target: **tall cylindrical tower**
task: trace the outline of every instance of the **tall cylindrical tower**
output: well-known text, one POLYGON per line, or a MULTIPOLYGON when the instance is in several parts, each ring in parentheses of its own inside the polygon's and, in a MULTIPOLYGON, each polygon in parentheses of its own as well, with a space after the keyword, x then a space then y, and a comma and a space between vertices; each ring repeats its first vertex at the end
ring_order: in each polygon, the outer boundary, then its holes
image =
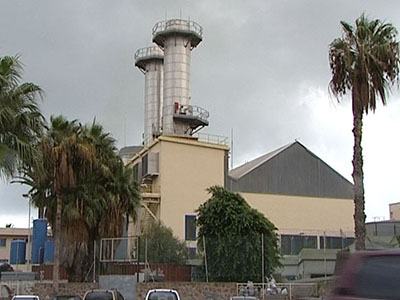
POLYGON ((143 143, 147 145, 156 137, 161 134, 161 121, 163 101, 163 59, 164 55, 162 50, 158 46, 155 45, 137 50, 134 56, 135 62, 135 66, 139 68, 145 75, 145 89, 144 112, 144 130, 143 143))
POLYGON ((194 22, 180 19, 173 19, 171 20, 158 22, 153 28, 153 41, 164 50, 164 70, 163 93, 163 111, 162 122, 163 134, 186 134, 184 125, 180 126, 174 122, 174 114, 176 114, 178 109, 187 109, 191 106, 190 95, 190 60, 191 50, 197 46, 202 40, 202 27, 198 24, 194 22))

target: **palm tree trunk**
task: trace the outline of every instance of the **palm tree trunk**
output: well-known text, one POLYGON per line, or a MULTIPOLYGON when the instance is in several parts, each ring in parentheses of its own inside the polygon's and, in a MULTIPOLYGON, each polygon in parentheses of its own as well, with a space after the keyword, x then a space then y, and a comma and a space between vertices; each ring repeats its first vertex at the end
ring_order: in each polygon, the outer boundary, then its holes
POLYGON ((55 237, 55 246, 53 272, 53 287, 54 293, 58 293, 59 287, 59 278, 60 262, 60 258, 61 236, 61 222, 62 204, 62 200, 61 195, 57 195, 57 206, 56 210, 55 231, 54 233, 55 237))
POLYGON ((363 114, 362 110, 353 108, 353 131, 354 137, 353 162, 353 173, 352 175, 354 184, 353 188, 354 196, 354 212, 355 234, 356 244, 355 246, 356 250, 365 250, 365 237, 366 233, 365 224, 365 211, 364 213, 365 205, 364 193, 363 174, 363 162, 361 142, 362 138, 362 122, 363 114))

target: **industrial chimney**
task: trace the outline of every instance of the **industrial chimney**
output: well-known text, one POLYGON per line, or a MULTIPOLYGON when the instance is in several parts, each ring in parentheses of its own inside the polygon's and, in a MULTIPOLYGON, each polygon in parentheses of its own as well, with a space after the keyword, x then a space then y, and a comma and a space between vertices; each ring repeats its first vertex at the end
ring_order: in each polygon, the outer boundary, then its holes
POLYGON ((161 134, 161 120, 163 101, 163 59, 164 55, 162 50, 158 46, 154 45, 149 47, 137 50, 134 56, 135 64, 145 75, 145 89, 144 112, 144 129, 143 144, 147 145, 151 143, 153 139, 161 134))
POLYGON ((172 19, 170 20, 158 22, 153 28, 153 41, 164 50, 164 67, 163 90, 162 132, 163 135, 191 136, 196 131, 208 125, 208 112, 200 107, 192 106, 190 95, 190 60, 191 52, 202 40, 202 27, 198 24, 194 22, 180 19, 172 19))

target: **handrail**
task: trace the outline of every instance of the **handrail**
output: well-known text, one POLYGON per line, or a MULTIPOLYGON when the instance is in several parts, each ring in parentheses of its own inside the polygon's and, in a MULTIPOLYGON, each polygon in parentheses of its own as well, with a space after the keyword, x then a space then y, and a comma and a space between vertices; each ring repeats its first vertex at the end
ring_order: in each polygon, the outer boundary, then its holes
POLYGON ((197 133, 196 132, 195 137, 197 137, 198 141, 205 142, 210 144, 227 145, 228 145, 228 137, 224 136, 217 135, 205 133, 197 133))
POLYGON ((195 117, 197 117, 203 120, 207 120, 209 117, 209 112, 203 108, 199 106, 192 105, 180 104, 176 102, 174 105, 165 107, 168 112, 173 107, 174 111, 173 109, 175 115, 187 115, 195 117))
POLYGON ((151 46, 143 48, 137 50, 134 55, 134 58, 136 62, 139 58, 140 59, 147 57, 158 57, 163 58, 164 55, 162 49, 161 49, 157 46, 151 46))
MULTIPOLYGON (((202 37, 203 32, 203 28, 197 23, 193 21, 189 21, 180 19, 172 19, 170 20, 157 22, 154 26, 152 30, 153 37, 154 36, 158 33, 163 31, 167 31, 169 29, 168 27, 176 25, 180 26, 184 26, 187 27, 186 30, 191 31, 196 34, 202 37)), ((175 29, 177 28, 172 28, 175 29)))

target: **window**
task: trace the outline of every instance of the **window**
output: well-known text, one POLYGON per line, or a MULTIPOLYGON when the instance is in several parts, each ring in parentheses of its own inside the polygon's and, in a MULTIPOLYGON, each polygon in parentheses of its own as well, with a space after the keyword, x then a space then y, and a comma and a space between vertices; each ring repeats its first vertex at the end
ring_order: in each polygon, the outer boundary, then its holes
POLYGON ((320 236, 320 249, 324 249, 326 247, 327 250, 328 249, 342 249, 346 247, 348 243, 352 244, 350 243, 355 239, 351 238, 348 238, 348 242, 346 238, 338 237, 333 237, 329 236, 323 237, 325 236, 320 236), (326 242, 326 246, 325 245, 325 240, 326 242))
POLYGON ((0 247, 6 247, 6 238, 0 238, 0 247))
POLYGON ((316 249, 317 247, 317 237, 315 236, 299 235, 281 235, 281 253, 284 255, 296 255, 304 248, 309 248, 316 249))
POLYGON ((197 237, 196 232, 196 216, 194 215, 186 215, 185 218, 185 240, 190 241, 195 241, 197 237))
POLYGON ((281 254, 284 255, 290 255, 291 253, 291 236, 289 235, 281 235, 280 242, 281 240, 281 254))
POLYGON ((195 259, 196 257, 196 248, 194 247, 188 247, 186 248, 187 250, 187 259, 195 259))

